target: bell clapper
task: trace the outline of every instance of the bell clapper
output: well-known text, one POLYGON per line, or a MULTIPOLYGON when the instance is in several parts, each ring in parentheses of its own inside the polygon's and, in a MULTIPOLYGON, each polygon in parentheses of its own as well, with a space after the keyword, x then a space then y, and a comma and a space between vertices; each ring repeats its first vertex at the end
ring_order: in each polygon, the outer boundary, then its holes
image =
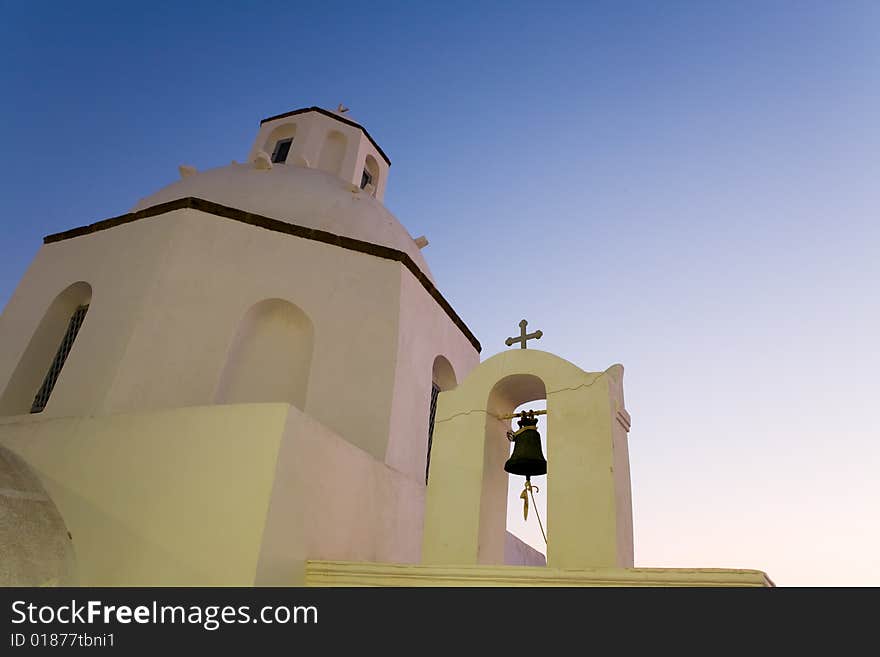
POLYGON ((536 509, 535 514, 538 521, 545 544, 547 543, 546 533, 545 533, 542 522, 537 510, 537 506, 534 499, 534 494, 540 491, 539 487, 531 484, 530 480, 530 476, 526 476, 525 486, 519 498, 523 500, 523 517, 525 522, 527 520, 529 505, 529 497, 531 497, 532 503, 536 509))
POLYGON ((534 486, 530 483, 530 476, 526 476, 526 480, 524 489, 519 498, 523 500, 523 517, 525 522, 527 520, 529 507, 529 495, 532 495, 532 502, 534 502, 533 492, 538 492, 540 487, 534 486))
POLYGON ((528 492, 530 488, 530 479, 528 476, 526 479, 525 487, 520 496, 523 501, 523 518, 525 522, 527 520, 529 505, 528 496, 528 492))

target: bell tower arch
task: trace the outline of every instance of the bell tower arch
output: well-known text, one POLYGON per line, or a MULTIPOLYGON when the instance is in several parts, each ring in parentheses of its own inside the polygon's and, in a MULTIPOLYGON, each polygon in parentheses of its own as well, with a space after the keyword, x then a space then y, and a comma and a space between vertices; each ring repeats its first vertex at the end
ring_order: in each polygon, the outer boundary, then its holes
POLYGON ((615 364, 602 372, 587 372, 551 353, 532 349, 515 349, 495 355, 477 366, 457 388, 439 394, 433 441, 432 472, 427 492, 422 558, 425 564, 503 564, 507 479, 504 463, 508 455, 507 422, 501 418, 523 403, 546 398, 548 417, 554 428, 547 438, 548 475, 554 482, 548 489, 547 508, 548 538, 547 565, 554 568, 633 567, 632 512, 627 435, 630 417, 625 409, 622 389, 623 367, 615 364))

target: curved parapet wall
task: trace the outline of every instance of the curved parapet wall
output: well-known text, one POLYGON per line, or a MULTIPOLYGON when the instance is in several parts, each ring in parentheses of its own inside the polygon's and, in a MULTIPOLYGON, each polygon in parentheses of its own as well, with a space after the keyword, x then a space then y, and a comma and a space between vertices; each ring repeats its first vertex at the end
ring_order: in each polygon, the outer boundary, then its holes
POLYGON ((76 562, 71 538, 62 516, 35 473, 23 460, 6 448, 0 447, 0 556, 0 586, 69 586, 77 583, 76 562))

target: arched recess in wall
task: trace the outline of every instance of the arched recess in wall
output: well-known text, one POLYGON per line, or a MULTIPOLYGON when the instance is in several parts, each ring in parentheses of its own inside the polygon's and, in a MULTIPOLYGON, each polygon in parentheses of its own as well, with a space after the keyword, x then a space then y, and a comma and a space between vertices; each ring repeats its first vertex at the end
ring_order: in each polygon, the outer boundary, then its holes
POLYGON ((340 131, 332 130, 325 136, 320 155, 318 168, 331 174, 338 175, 341 171, 347 147, 347 139, 340 131))
POLYGON ((440 392, 449 390, 453 388, 457 385, 455 373, 450 362, 443 356, 437 356, 434 361, 432 369, 432 383, 429 410, 428 435, 427 443, 426 460, 425 482, 428 483, 430 467, 430 461, 435 417, 438 398, 440 392))
POLYGON ((0 398, 0 415, 14 415, 43 411, 50 397, 64 365, 74 347, 75 341, 81 331, 92 296, 92 288, 88 283, 81 281, 69 286, 55 297, 43 315, 0 398))
POLYGON ((263 150, 270 156, 273 163, 283 163, 287 161, 292 150, 296 135, 296 123, 287 123, 273 129, 264 143, 263 150))
POLYGON ((368 183, 373 186, 372 193, 375 194, 379 186, 379 166, 375 159, 372 155, 367 155, 365 161, 360 188, 365 189, 368 183))
POLYGON ((215 403, 283 402, 293 404, 302 410, 305 406, 314 341, 314 330, 312 322, 300 308, 283 299, 268 299, 255 304, 245 313, 229 350, 226 364, 221 375, 215 398, 215 403))

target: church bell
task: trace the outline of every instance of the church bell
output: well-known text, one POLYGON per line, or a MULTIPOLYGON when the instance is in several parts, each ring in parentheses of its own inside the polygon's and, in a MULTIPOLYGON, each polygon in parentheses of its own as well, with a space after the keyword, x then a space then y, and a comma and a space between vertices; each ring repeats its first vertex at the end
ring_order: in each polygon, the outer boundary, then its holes
POLYGON ((540 435, 536 428, 538 420, 533 414, 523 413, 518 421, 519 429, 515 432, 508 432, 508 438, 514 442, 513 452, 504 465, 504 470, 509 473, 528 477, 547 474, 547 462, 543 454, 541 446, 540 435))

